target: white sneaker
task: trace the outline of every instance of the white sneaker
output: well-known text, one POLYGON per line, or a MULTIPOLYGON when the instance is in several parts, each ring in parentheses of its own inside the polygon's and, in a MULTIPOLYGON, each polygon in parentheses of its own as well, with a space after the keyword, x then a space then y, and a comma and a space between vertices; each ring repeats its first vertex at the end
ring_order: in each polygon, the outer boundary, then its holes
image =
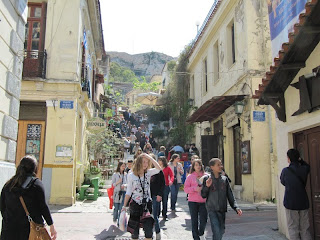
POLYGON ((205 235, 204 237, 204 233, 203 235, 199 236, 200 240, 206 240, 205 235))
POLYGON ((156 240, 161 240, 161 232, 157 233, 156 234, 156 240))

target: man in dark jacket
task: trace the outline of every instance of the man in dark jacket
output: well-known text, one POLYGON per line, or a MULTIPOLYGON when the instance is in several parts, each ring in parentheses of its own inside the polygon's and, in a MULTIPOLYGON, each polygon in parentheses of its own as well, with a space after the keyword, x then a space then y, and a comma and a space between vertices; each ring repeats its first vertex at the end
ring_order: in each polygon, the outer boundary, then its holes
POLYGON ((285 187, 285 192, 284 199, 283 203, 286 210, 286 213, 288 228, 290 239, 296 239, 311 240, 311 237, 309 229, 310 226, 309 221, 308 211, 309 207, 309 202, 306 190, 305 189, 309 172, 310 172, 310 166, 300 158, 300 154, 298 150, 294 149, 288 149, 287 155, 289 166, 283 169, 280 178, 281 182, 285 187))
POLYGON ((160 226, 159 221, 160 207, 160 203, 162 200, 165 184, 165 180, 164 175, 162 171, 159 172, 159 173, 151 177, 150 184, 150 190, 151 190, 153 214, 155 222, 154 221, 155 224, 156 240, 161 239, 160 226))

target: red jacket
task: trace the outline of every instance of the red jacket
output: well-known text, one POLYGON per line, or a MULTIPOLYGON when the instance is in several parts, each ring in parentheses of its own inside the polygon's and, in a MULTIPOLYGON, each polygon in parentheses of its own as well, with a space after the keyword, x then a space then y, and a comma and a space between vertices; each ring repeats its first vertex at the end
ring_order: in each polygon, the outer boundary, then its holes
POLYGON ((173 183, 174 179, 174 175, 173 172, 169 166, 166 167, 162 170, 164 175, 165 181, 165 185, 168 186, 169 186, 169 183, 173 183))

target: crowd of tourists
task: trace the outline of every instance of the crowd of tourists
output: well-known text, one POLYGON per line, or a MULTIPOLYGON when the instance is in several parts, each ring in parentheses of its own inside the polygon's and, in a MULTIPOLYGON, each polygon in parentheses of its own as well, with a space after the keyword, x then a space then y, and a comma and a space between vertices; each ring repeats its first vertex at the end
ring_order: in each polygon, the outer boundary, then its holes
MULTIPOLYGON (((209 161, 209 168, 205 170, 200 158, 195 154, 197 150, 193 144, 189 148, 188 152, 192 155, 190 168, 185 170, 180 162, 180 153, 187 150, 178 145, 167 151, 165 146, 161 146, 156 156, 150 140, 150 133, 144 147, 141 147, 141 142, 135 141, 129 148, 130 153, 135 153, 134 160, 120 161, 115 172, 112 177, 112 184, 114 188, 113 199, 114 203, 113 220, 119 227, 119 217, 122 212, 128 211, 129 215, 127 226, 127 231, 131 233, 132 239, 139 239, 139 231, 142 226, 146 239, 152 239, 153 233, 156 232, 156 239, 161 239, 161 229, 159 223, 160 216, 164 221, 168 221, 168 200, 170 194, 170 205, 171 213, 175 213, 179 191, 182 181, 182 176, 186 170, 187 177, 184 183, 184 190, 187 194, 187 199, 191 218, 193 239, 204 239, 204 232, 209 218, 214 240, 221 240, 225 230, 225 221, 228 202, 239 216, 243 214, 233 195, 230 184, 231 181, 225 173, 220 159, 214 158, 209 161)), ((45 192, 42 182, 36 176, 38 162, 34 156, 28 155, 21 159, 15 174, 4 186, 1 192, 0 210, 3 218, 0 240, 27 239, 56 239, 57 235, 49 209, 45 199, 45 192), (43 220, 50 226, 50 237, 47 232, 43 220)), ((289 166, 283 169, 280 179, 285 188, 284 204, 286 211, 290 239, 310 239, 308 211, 309 207, 309 200, 305 189, 310 167, 300 156, 299 152, 295 149, 290 149, 287 153, 289 166)), ((131 117, 129 113, 129 122, 125 123, 122 130, 114 129, 121 134, 131 123, 131 117)), ((134 136, 143 129, 140 124, 134 136)), ((110 122, 109 127, 113 127, 114 123, 110 122)))
MULTIPOLYGON (((214 240, 221 240, 225 230, 225 220, 228 202, 238 215, 241 216, 242 212, 235 199, 230 186, 231 180, 225 172, 221 160, 215 157, 209 161, 209 166, 205 169, 201 160, 198 156, 198 150, 194 144, 187 144, 183 147, 178 146, 170 147, 169 151, 164 145, 157 149, 157 144, 150 131, 148 136, 144 131, 145 123, 136 126, 139 122, 139 117, 133 117, 129 112, 124 114, 124 123, 121 123, 122 129, 117 130, 124 136, 124 146, 127 152, 134 155, 134 160, 129 160, 127 164, 123 161, 118 163, 118 167, 112 178, 112 183, 115 187, 114 198, 114 210, 113 219, 115 224, 119 225, 119 216, 122 211, 128 211, 130 216, 126 230, 132 234, 132 239, 139 239, 139 229, 142 228, 145 234, 145 239, 152 239, 154 231, 156 235, 156 239, 161 239, 161 230, 159 222, 160 216, 165 221, 170 220, 168 217, 168 200, 170 194, 170 205, 171 213, 176 213, 176 208, 179 190, 182 183, 182 176, 185 170, 180 162, 180 154, 187 151, 191 156, 191 165, 186 171, 187 177, 183 187, 187 195, 187 199, 191 218, 193 239, 205 239, 204 234, 208 218, 210 223, 214 240)), ((294 211, 287 209, 287 218, 292 221, 292 226, 289 226, 289 232, 298 229, 292 229, 293 223, 306 218, 293 215, 294 211)), ((296 166, 297 160, 292 155, 289 149, 288 154, 288 161, 291 167, 296 166)), ((285 168, 280 181, 287 187, 288 185, 285 178, 285 168)), ((306 163, 299 158, 299 164, 305 166, 306 163)), ((285 195, 285 204, 290 201, 285 195)), ((309 173, 305 171, 305 177, 309 173)))
POLYGON ((242 214, 233 196, 229 182, 228 177, 220 174, 224 173, 222 163, 219 159, 212 159, 209 163, 210 167, 206 173, 201 160, 198 156, 199 152, 194 144, 187 144, 183 147, 179 146, 162 146, 158 147, 152 133, 148 127, 146 116, 134 114, 129 111, 125 111, 122 118, 117 121, 109 121, 109 127, 115 131, 119 138, 123 138, 124 142, 124 149, 126 153, 134 155, 133 160, 124 160, 119 162, 116 170, 112 177, 112 184, 114 188, 113 200, 114 204, 113 218, 114 224, 119 226, 119 220, 121 212, 128 210, 130 216, 128 222, 127 229, 132 235, 132 239, 138 239, 140 226, 144 231, 146 239, 152 239, 154 231, 157 239, 161 239, 161 228, 159 222, 161 216, 163 221, 168 221, 168 205, 170 195, 170 209, 171 213, 176 213, 177 200, 183 176, 185 172, 183 165, 179 162, 181 153, 187 153, 191 158, 191 165, 186 171, 187 177, 184 186, 184 190, 187 194, 187 199, 191 217, 192 225, 192 234, 194 239, 204 239, 204 232, 208 217, 210 218, 212 230, 216 239, 221 239, 224 232, 225 213, 227 210, 227 199, 238 214, 242 214), (210 188, 218 190, 210 192, 210 188))

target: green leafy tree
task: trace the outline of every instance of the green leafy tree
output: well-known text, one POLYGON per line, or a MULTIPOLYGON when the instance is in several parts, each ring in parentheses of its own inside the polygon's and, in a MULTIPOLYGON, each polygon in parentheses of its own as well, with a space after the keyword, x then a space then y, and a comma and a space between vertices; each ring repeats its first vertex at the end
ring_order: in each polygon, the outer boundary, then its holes
POLYGON ((90 156, 94 158, 91 160, 96 160, 100 157, 104 155, 105 156, 112 156, 116 154, 121 143, 121 140, 115 136, 115 135, 112 131, 107 128, 103 130, 101 130, 91 131, 87 139, 87 147, 89 155, 90 156))
POLYGON ((169 133, 170 141, 174 144, 178 144, 182 146, 188 142, 190 142, 192 137, 194 134, 194 124, 187 124, 186 121, 189 115, 191 108, 188 103, 189 93, 188 95, 189 85, 189 75, 187 71, 188 58, 188 54, 190 49, 191 44, 189 44, 180 55, 177 64, 171 61, 168 67, 172 72, 172 79, 168 87, 168 98, 166 102, 168 103, 170 117, 172 118, 174 123, 174 127, 169 133))
POLYGON ((111 61, 110 68, 110 82, 133 82, 138 79, 133 71, 128 68, 120 66, 118 63, 112 62, 111 61))
POLYGON ((158 82, 154 82, 148 83, 145 77, 143 75, 141 78, 141 81, 137 80, 136 79, 133 83, 134 87, 132 88, 137 89, 139 89, 143 91, 148 91, 157 92, 158 90, 158 86, 161 84, 158 82))

